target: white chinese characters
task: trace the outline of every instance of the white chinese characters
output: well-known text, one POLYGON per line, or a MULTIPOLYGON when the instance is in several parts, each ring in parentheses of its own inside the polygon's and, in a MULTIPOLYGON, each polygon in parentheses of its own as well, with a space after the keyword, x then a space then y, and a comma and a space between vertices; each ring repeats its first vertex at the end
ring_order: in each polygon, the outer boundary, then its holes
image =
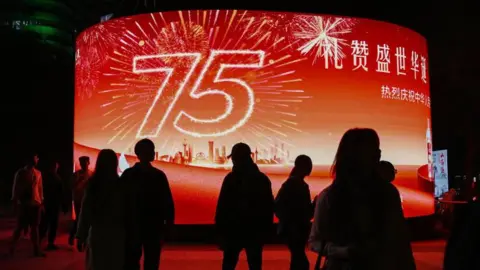
POLYGON ((419 70, 419 66, 418 59, 419 57, 417 53, 413 51, 412 53, 411 60, 411 70, 412 70, 414 74, 414 78, 417 79, 417 74, 419 70))
POLYGON ((381 87, 381 98, 384 99, 398 100, 413 103, 422 104, 430 108, 430 97, 420 92, 413 90, 405 89, 398 88, 400 87, 383 85, 381 87))
POLYGON ((390 73, 389 69, 390 61, 390 50, 389 45, 385 44, 381 46, 377 45, 377 72, 386 73, 390 73))
MULTIPOLYGON (((377 44, 376 51, 372 53, 376 58, 376 67, 375 71, 379 73, 383 73, 387 74, 394 73, 399 76, 413 75, 413 79, 416 80, 420 77, 422 82, 426 84, 427 82, 427 58, 419 54, 415 51, 411 51, 402 46, 395 47, 391 48, 389 44, 377 44), (390 71, 390 64, 392 64, 395 60, 395 71, 390 71), (389 55, 392 53, 394 56, 389 55)), ((368 62, 369 64, 368 57, 370 57, 370 48, 368 43, 364 40, 352 40, 351 45, 352 67, 352 71, 360 71, 369 72, 368 62)), ((325 60, 325 68, 328 69, 330 63, 334 63, 336 69, 342 69, 344 65, 339 57, 334 44, 333 48, 330 48, 324 56, 325 60)))
POLYGON ((342 69, 343 67, 338 45, 338 41, 336 39, 333 41, 333 45, 329 43, 323 45, 321 45, 325 47, 324 60, 325 58, 325 69, 329 69, 329 62, 332 61, 334 62, 335 69, 342 69), (332 50, 332 46, 333 48, 333 53, 332 50))
POLYGON ((369 54, 368 44, 364 41, 353 40, 351 45, 352 47, 353 63, 354 67, 353 70, 357 70, 361 68, 365 71, 368 71, 367 62, 367 57, 369 54))
POLYGON ((426 64, 427 66, 426 59, 426 58, 422 56, 421 59, 421 78, 424 83, 427 83, 427 71, 426 64))
POLYGON ((406 61, 405 48, 403 47, 397 47, 396 50, 396 55, 395 53, 396 59, 397 75, 406 75, 406 61))

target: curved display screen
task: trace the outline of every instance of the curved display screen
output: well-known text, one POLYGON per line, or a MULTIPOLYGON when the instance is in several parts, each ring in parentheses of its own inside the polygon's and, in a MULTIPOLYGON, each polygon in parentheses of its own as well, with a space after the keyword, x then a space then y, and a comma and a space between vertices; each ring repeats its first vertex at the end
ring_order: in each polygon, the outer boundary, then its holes
POLYGON ((217 196, 224 177, 231 168, 231 162, 227 157, 233 144, 241 141, 250 145, 255 162, 270 178, 275 193, 287 177, 298 154, 308 154, 314 162, 314 171, 308 180, 313 197, 331 182, 329 172, 340 138, 346 130, 355 127, 375 128, 381 137, 382 159, 392 162, 398 171, 395 183, 402 195, 404 211, 407 217, 433 214, 433 194, 428 63, 426 39, 411 30, 388 23, 364 19, 320 15, 234 10, 193 10, 146 14, 107 21, 89 28, 78 36, 76 54, 74 154, 76 163, 79 156, 88 155, 94 164, 99 149, 110 148, 117 152, 120 159, 120 172, 137 162, 132 147, 141 138, 149 137, 157 144, 155 166, 163 170, 168 176, 176 205, 176 224, 213 224, 217 196))

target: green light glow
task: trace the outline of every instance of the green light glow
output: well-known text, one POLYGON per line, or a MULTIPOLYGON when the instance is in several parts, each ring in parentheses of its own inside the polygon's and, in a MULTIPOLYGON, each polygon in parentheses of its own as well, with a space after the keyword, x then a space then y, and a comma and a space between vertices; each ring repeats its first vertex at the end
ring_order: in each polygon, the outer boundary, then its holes
POLYGON ((64 52, 68 52, 73 54, 74 36, 73 32, 74 28, 74 18, 73 13, 69 6, 65 4, 63 0, 13 0, 20 4, 11 6, 13 9, 0 11, 1 17, 5 18, 5 25, 9 25, 13 31, 24 32, 25 34, 29 33, 33 34, 38 42, 53 48, 55 50, 60 50, 64 52))

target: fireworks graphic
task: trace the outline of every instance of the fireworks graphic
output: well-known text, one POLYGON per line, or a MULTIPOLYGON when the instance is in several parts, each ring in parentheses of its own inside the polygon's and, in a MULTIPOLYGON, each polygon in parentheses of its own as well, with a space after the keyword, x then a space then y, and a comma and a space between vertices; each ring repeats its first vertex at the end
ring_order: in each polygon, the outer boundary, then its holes
POLYGON ((77 94, 80 98, 90 98, 98 83, 100 78, 100 69, 101 65, 100 60, 96 57, 95 53, 90 53, 85 49, 77 49, 75 56, 76 73, 75 76, 75 86, 77 94))
POLYGON ((328 57, 333 61, 335 56, 341 59, 345 57, 345 54, 342 50, 342 46, 349 45, 343 37, 343 36, 352 32, 352 28, 354 24, 354 20, 350 19, 334 17, 313 16, 301 15, 295 17, 295 22, 293 25, 293 35, 298 39, 302 41, 298 50, 304 55, 312 54, 314 56, 313 64, 321 57, 328 57))
POLYGON ((85 31, 81 33, 77 39, 77 46, 88 47, 91 52, 95 54, 102 62, 108 60, 108 49, 117 44, 118 38, 118 34, 121 30, 125 28, 126 23, 130 19, 126 18, 127 19, 120 19, 110 20, 93 26, 89 28, 85 31))
MULTIPOLYGON (((209 50, 209 45, 208 36, 203 27, 192 22, 189 22, 183 25, 179 22, 172 22, 161 30, 158 36, 154 41, 159 54, 171 54, 179 52, 199 52, 203 55, 207 55, 209 50)), ((170 64, 170 59, 165 59, 166 63, 170 64)))
MULTIPOLYGON (((290 40, 292 36, 287 29, 291 23, 292 17, 274 16, 267 17, 259 13, 243 11, 193 11, 156 13, 137 17, 126 24, 123 35, 114 42, 118 45, 109 56, 109 71, 102 74, 102 78, 110 82, 110 89, 101 89, 97 93, 110 96, 109 101, 101 105, 105 121, 104 130, 114 129, 113 135, 107 143, 129 145, 133 141, 145 114, 148 110, 166 76, 159 73, 132 73, 132 63, 135 56, 193 52, 202 54, 197 73, 193 74, 183 94, 188 96, 191 87, 212 50, 223 50, 264 51, 265 58, 263 66, 259 68, 241 69, 233 70, 237 78, 247 83, 254 90, 254 111, 249 120, 229 136, 229 140, 233 137, 238 141, 243 141, 262 148, 276 147, 281 143, 294 148, 290 138, 293 133, 303 132, 295 120, 300 104, 310 97, 301 89, 302 79, 291 65, 308 60, 295 51, 287 50, 293 45, 286 42, 282 43, 277 40, 290 40), (265 23, 254 23, 248 17, 265 23)), ((170 66, 174 62, 180 73, 187 72, 178 59, 158 58, 144 63, 144 69, 170 66)), ((172 137, 168 145, 162 145, 166 149, 180 148, 184 135, 172 137)), ((166 106, 172 102, 173 96, 163 95, 157 101, 166 106)), ((215 71, 208 70, 206 74, 211 77, 215 71)), ((249 56, 242 61, 253 62, 249 56)), ((172 127, 173 123, 166 123, 172 127)))
POLYGON ((249 39, 258 39, 270 44, 274 47, 283 47, 285 49, 292 49, 297 42, 292 34, 292 27, 294 23, 294 15, 290 13, 265 13, 260 16, 256 15, 249 16, 243 19, 250 31, 249 39))
POLYGON ((77 40, 77 49, 75 57, 76 72, 75 83, 78 95, 82 98, 90 98, 93 92, 99 83, 101 74, 100 69, 108 61, 108 50, 110 49, 118 43, 118 32, 125 27, 126 22, 130 19, 113 20, 95 25, 80 34, 77 40))

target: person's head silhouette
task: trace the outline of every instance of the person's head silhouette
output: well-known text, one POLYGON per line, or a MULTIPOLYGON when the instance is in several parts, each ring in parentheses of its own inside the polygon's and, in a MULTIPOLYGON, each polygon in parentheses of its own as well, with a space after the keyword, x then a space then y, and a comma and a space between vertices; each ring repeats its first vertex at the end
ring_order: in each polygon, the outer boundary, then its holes
POLYGON ((233 166, 238 165, 242 165, 253 162, 251 155, 251 149, 247 144, 243 143, 237 143, 232 147, 231 154, 227 157, 232 159, 233 166))
POLYGON ((391 182, 395 180, 395 177, 397 173, 397 171, 392 163, 391 163, 387 161, 380 161, 378 169, 378 172, 381 179, 388 182, 391 182))
POLYGON ((33 167, 37 166, 39 161, 39 157, 37 153, 36 152, 32 152, 27 158, 26 161, 26 165, 29 167, 33 167))
POLYGON ((117 176, 118 174, 118 159, 116 154, 113 150, 109 149, 104 149, 99 152, 97 158, 94 172, 96 176, 102 176, 106 177, 113 176, 117 176))
POLYGON ((153 161, 155 157, 155 146, 153 142, 149 139, 141 139, 143 140, 138 141, 135 146, 134 151, 141 163, 149 163, 153 161))
POLYGON ((47 168, 49 172, 53 173, 57 173, 58 171, 59 165, 57 161, 50 161, 47 168))
POLYGON ((290 176, 296 176, 302 178, 303 178, 311 174, 313 166, 313 165, 312 161, 310 157, 306 155, 299 155, 296 159, 295 158, 294 167, 291 172, 290 176))
POLYGON ((339 178, 352 179, 360 177, 369 177, 374 174, 381 157, 380 140, 375 130, 366 128, 355 128, 347 131, 343 136, 339 144, 332 168, 332 174, 336 179, 339 178))
POLYGON ((85 171, 88 170, 90 163, 90 158, 87 156, 82 156, 79 158, 79 162, 80 164, 81 170, 85 171))

